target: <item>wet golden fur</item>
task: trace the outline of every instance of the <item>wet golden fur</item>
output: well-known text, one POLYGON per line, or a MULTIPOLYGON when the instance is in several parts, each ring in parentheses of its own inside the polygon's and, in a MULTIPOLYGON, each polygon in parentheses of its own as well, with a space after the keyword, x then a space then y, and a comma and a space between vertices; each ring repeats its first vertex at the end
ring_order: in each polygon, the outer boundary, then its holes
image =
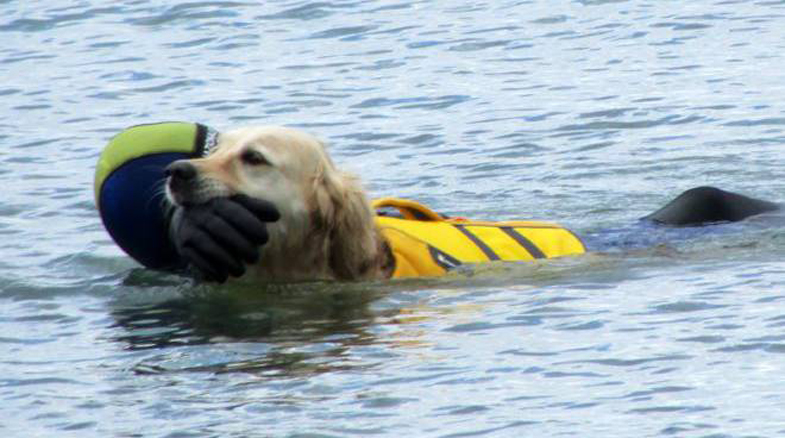
POLYGON ((374 221, 374 212, 366 195, 357 178, 336 168, 321 142, 313 136, 294 129, 274 126, 257 126, 237 129, 221 134, 214 152, 205 158, 188 160, 198 170, 198 176, 188 190, 173 190, 170 184, 167 190, 168 197, 174 205, 204 202, 215 197, 242 194, 270 201, 279 209, 282 218, 268 225, 270 240, 262 249, 260 261, 245 275, 267 280, 339 279, 344 280, 386 278, 391 274, 391 254, 374 221))

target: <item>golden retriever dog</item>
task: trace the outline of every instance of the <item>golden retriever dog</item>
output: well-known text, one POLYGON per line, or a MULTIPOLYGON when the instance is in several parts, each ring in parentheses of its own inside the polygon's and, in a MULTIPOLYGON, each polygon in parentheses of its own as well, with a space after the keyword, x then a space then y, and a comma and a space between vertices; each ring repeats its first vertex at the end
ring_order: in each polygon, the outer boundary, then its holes
POLYGON ((269 242, 262 248, 260 262, 249 270, 249 275, 266 280, 284 281, 322 279, 346 280, 390 278, 394 265, 392 253, 374 222, 375 215, 370 202, 356 177, 337 169, 327 154, 323 143, 313 136, 297 130, 278 126, 258 126, 237 129, 222 133, 213 152, 205 158, 182 160, 192 166, 195 173, 187 185, 168 183, 166 190, 168 199, 173 205, 198 204, 213 198, 242 194, 271 201, 280 212, 281 220, 268 224, 269 242))

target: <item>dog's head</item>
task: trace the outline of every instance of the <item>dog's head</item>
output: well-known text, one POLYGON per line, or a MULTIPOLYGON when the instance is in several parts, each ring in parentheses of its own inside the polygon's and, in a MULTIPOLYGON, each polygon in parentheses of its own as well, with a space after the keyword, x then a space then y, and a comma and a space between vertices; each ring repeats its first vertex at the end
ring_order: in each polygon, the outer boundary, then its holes
POLYGON ((274 126, 238 128, 221 134, 213 154, 205 158, 176 161, 168 167, 167 196, 174 205, 181 206, 203 203, 213 198, 244 194, 273 202, 283 214, 302 206, 295 204, 305 198, 315 179, 326 173, 334 172, 334 166, 327 155, 321 142, 308 134, 292 129, 274 126))
POLYGON ((293 129, 273 126, 238 128, 221 134, 214 152, 205 158, 176 161, 169 166, 166 190, 168 200, 177 207, 203 203, 215 198, 243 194, 272 202, 280 212, 281 220, 269 226, 270 238, 266 251, 296 253, 317 253, 312 256, 323 260, 339 279, 355 277, 355 273, 340 273, 342 260, 376 252, 375 228, 372 209, 356 178, 336 169, 321 142, 313 136, 293 129))

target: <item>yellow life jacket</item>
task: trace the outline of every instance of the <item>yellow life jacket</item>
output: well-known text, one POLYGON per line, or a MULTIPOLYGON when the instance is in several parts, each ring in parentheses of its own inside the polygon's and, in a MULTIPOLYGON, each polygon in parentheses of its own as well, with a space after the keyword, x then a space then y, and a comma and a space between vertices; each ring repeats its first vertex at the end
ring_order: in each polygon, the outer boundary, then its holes
POLYGON ((391 207, 398 210, 400 216, 387 216, 382 212, 376 218, 376 223, 389 244, 395 259, 394 277, 441 276, 451 269, 465 263, 479 263, 493 261, 524 261, 585 253, 585 246, 571 231, 552 223, 533 221, 508 221, 498 222, 476 221, 459 218, 447 218, 414 201, 392 198, 374 200, 372 205, 377 211, 391 207))

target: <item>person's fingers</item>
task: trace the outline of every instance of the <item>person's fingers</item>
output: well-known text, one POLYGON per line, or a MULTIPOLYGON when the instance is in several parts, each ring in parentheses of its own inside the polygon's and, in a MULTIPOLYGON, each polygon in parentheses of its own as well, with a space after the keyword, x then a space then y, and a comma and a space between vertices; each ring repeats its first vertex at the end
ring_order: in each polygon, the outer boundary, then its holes
MULTIPOLYGON (((258 246, 265 242, 258 242, 263 239, 250 239, 244 235, 229 221, 220 216, 210 216, 205 219, 201 225, 202 230, 210 235, 220 247, 249 263, 257 261, 259 257, 259 251, 258 246)), ((266 230, 256 230, 255 235, 263 234, 266 237, 266 230)), ((264 228, 264 223, 259 223, 260 227, 264 228)))
POLYGON ((216 205, 215 211, 220 217, 233 226, 235 230, 239 232, 258 246, 266 243, 269 238, 266 227, 266 223, 261 220, 250 211, 238 203, 228 200, 216 205))
POLYGON ((245 272, 245 268, 242 262, 223 248, 222 246, 215 242, 211 236, 205 234, 188 242, 187 247, 192 249, 199 253, 201 257, 212 265, 214 270, 227 271, 231 276, 239 277, 245 272))
POLYGON ((260 247, 268 242, 267 222, 278 220, 281 216, 274 205, 268 201, 238 195, 231 198, 216 198, 206 203, 180 209, 173 215, 173 238, 179 254, 207 279, 222 282, 229 276, 239 277, 245 273, 245 263, 252 263, 258 261, 260 254, 260 247))
POLYGON ((213 264, 204 259, 197 251, 189 247, 181 249, 181 255, 189 262, 190 266, 196 270, 205 281, 214 281, 220 283, 224 283, 229 275, 225 272, 216 268, 213 264))
POLYGON ((258 218, 266 222, 273 222, 280 219, 280 213, 273 203, 269 201, 240 194, 232 197, 231 199, 239 203, 252 212, 258 218))

